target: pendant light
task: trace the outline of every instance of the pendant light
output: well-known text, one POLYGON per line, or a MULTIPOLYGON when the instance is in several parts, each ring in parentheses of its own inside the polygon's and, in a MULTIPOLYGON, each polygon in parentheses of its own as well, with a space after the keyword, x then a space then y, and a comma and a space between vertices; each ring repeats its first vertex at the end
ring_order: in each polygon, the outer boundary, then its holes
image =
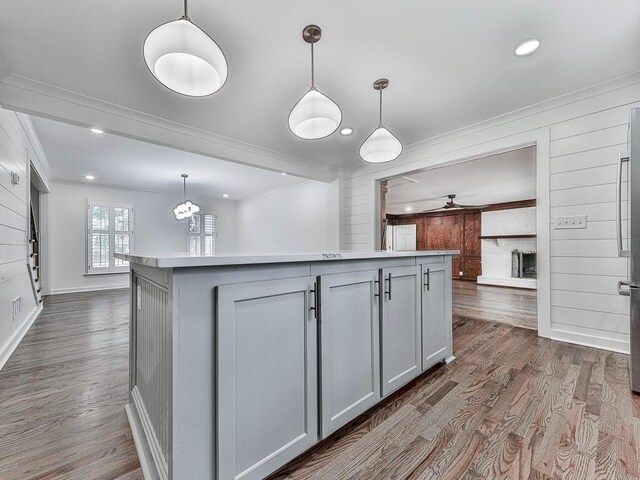
POLYGON ((289 116, 289 127, 294 134, 303 139, 311 140, 327 137, 337 130, 342 120, 342 113, 339 107, 329 98, 317 90, 315 86, 314 69, 314 44, 321 39, 321 28, 315 25, 309 25, 303 29, 303 40, 311 45, 311 88, 292 109, 289 116))
POLYGON ((223 86, 227 79, 228 67, 224 54, 214 40, 192 22, 188 16, 187 0, 184 0, 184 15, 177 20, 167 22, 157 27, 149 33, 145 40, 143 50, 145 62, 152 75, 161 83, 172 91, 189 96, 199 97, 213 94, 223 86))
POLYGON ((194 214, 200 212, 200 207, 196 204, 186 199, 186 180, 188 176, 187 174, 180 174, 183 179, 183 203, 178 204, 173 210, 176 220, 180 220, 191 217, 194 214))
POLYGON ((380 91, 379 118, 379 125, 362 144, 359 151, 361 158, 367 162, 372 163, 381 163, 391 161, 395 159, 402 153, 403 147, 400 141, 387 129, 382 125, 382 91, 389 86, 389 80, 383 78, 375 81, 373 85, 373 89, 380 91))

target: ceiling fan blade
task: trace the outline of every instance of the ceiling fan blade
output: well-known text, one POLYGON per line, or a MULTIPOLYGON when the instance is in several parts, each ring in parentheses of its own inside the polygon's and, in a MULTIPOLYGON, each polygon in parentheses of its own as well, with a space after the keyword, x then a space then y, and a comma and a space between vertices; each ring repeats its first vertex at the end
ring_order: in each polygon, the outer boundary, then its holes
POLYGON ((447 209, 447 207, 445 206, 441 207, 440 207, 432 209, 423 210, 418 213, 425 213, 437 211, 446 211, 447 209))
POLYGON ((420 183, 420 181, 416 179, 406 176, 402 176, 399 178, 401 178, 413 183, 420 183))
POLYGON ((490 205, 470 205, 458 204, 454 204, 455 206, 455 208, 466 209, 479 209, 486 208, 490 205))

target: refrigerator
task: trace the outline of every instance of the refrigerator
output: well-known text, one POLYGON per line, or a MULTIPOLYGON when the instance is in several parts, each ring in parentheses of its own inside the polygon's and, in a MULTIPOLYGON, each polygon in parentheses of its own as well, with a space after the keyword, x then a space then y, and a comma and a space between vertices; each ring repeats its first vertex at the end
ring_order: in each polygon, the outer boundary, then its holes
POLYGON ((618 256, 629 258, 628 276, 627 280, 618 282, 618 294, 630 297, 630 357, 629 362, 630 384, 631 390, 640 393, 640 108, 631 109, 630 118, 628 156, 621 154, 618 162, 616 182, 616 232, 618 256), (626 236, 624 227, 629 228, 626 236))

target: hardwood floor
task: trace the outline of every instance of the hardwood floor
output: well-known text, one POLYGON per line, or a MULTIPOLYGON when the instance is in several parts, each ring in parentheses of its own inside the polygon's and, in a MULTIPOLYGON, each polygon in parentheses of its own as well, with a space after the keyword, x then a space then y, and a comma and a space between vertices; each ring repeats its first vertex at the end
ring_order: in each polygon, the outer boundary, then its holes
POLYGON ((535 331, 492 322, 479 321, 458 317, 454 327, 454 352, 458 359, 451 364, 435 368, 381 406, 357 419, 311 453, 295 461, 271 478, 332 480, 345 479, 544 479, 548 478, 597 479, 638 479, 638 453, 640 430, 640 399, 629 391, 627 356, 586 347, 574 346, 537 337, 535 331))
MULTIPOLYGON (((458 359, 449 365, 436 367, 271 478, 335 480, 340 479, 444 479, 519 478, 638 479, 640 427, 640 400, 628 388, 627 356, 538 338, 535 331, 498 323, 457 317, 454 326, 454 352, 458 359)), ((45 479, 128 480, 143 478, 123 409, 127 396, 127 341, 128 295, 122 291, 50 296, 41 315, 0 374, 0 479, 5 480, 45 479)))
POLYGON ((61 295, 45 298, 44 310, 0 373, 0 480, 52 479, 104 480, 143 479, 124 409, 128 396, 128 291, 117 291, 61 295))
POLYGON ((455 316, 500 322, 515 326, 537 330, 537 311, 536 300, 537 292, 533 290, 501 287, 497 286, 481 285, 472 282, 453 280, 453 312, 455 316))

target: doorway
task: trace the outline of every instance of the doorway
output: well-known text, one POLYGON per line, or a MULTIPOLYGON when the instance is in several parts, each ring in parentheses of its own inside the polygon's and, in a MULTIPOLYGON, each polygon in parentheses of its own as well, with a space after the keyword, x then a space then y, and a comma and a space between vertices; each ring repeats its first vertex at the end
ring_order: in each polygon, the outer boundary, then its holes
POLYGON ((387 178, 381 182, 380 206, 384 229, 382 248, 393 250, 458 250, 460 254, 453 256, 453 312, 455 318, 498 322, 523 328, 538 329, 537 302, 537 255, 536 146, 529 146, 453 164, 387 178), (413 244, 407 240, 409 231, 415 231, 413 244))
POLYGON ((39 305, 43 303, 43 271, 42 266, 46 259, 42 226, 47 224, 47 218, 43 218, 43 213, 47 212, 46 205, 46 196, 49 192, 45 184, 32 163, 30 161, 29 182, 29 198, 28 213, 29 223, 28 234, 29 236, 28 265, 33 293, 36 301, 39 305))

